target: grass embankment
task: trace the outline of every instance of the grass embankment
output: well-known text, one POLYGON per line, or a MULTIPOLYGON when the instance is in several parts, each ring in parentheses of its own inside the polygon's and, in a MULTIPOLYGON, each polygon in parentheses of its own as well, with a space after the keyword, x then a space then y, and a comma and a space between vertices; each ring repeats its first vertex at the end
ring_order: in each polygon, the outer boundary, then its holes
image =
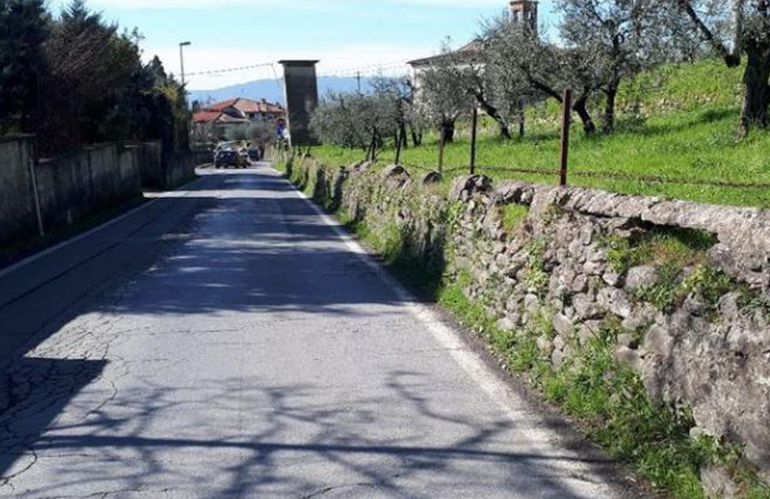
MULTIPOLYGON (((669 65, 642 75, 622 88, 618 107, 619 121, 617 131, 611 135, 585 136, 578 122, 573 125, 570 158, 570 185, 599 188, 630 194, 640 194, 728 205, 770 207, 770 188, 736 187, 672 184, 631 179, 609 179, 577 176, 582 172, 691 179, 709 182, 748 183, 770 183, 770 132, 758 131, 741 138, 738 126, 742 69, 727 69, 721 61, 702 61, 694 64, 669 65)), ((504 170, 509 167, 556 171, 559 159, 558 104, 550 102, 530 110, 527 136, 509 141, 498 140, 493 125, 487 121, 479 141, 477 161, 479 172, 494 178, 556 183, 557 175, 518 173, 504 170)), ((438 146, 436 136, 428 136, 421 147, 406 149, 402 155, 402 163, 413 170, 426 171, 437 169, 438 146)), ((460 129, 457 142, 447 145, 445 153, 445 172, 448 177, 466 173, 469 161, 469 142, 467 130, 460 129)), ((363 159, 365 152, 330 146, 313 148, 313 156, 327 164, 349 164, 363 159)), ((389 146, 381 151, 378 160, 384 164, 393 163, 395 150, 389 146)), ((593 115, 600 117, 601 103, 597 101, 593 115)))

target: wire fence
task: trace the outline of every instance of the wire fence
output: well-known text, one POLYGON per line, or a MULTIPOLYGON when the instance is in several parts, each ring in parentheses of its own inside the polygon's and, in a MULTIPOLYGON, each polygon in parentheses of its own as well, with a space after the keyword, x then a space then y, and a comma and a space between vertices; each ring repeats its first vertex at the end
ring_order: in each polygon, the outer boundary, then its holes
MULTIPOLYGON (((570 144, 569 130, 574 123, 570 101, 574 96, 565 95, 562 100, 562 118, 560 128, 561 137, 559 151, 559 158, 554 158, 560 168, 544 168, 480 164, 477 163, 477 151, 478 119, 471 119, 469 154, 468 165, 463 167, 453 166, 448 168, 444 166, 444 144, 440 135, 436 163, 439 173, 447 175, 486 173, 498 176, 532 175, 557 179, 560 185, 567 186, 573 178, 606 180, 618 182, 706 187, 725 189, 741 189, 759 191, 766 190, 770 200, 770 181, 760 181, 724 179, 622 172, 618 171, 603 171, 582 167, 576 170, 570 166, 569 148, 570 144)), ((740 92, 740 86, 736 84, 714 89, 701 96, 688 96, 694 109, 700 107, 699 100, 714 103, 716 95, 731 109, 729 114, 737 114, 740 92)), ((657 105, 666 105, 665 99, 672 96, 673 92, 662 84, 654 87, 638 87, 631 90, 646 102, 661 100, 657 105)), ((397 135, 394 140, 396 163, 405 163, 411 168, 434 171, 436 168, 423 165, 415 165, 401 162, 403 142, 407 139, 397 135)), ((375 138, 377 134, 375 129, 370 147, 366 154, 366 160, 376 160, 382 150, 377 148, 375 138)), ((711 119, 720 119, 719 105, 707 112, 716 115, 711 119)), ((617 115, 618 120, 630 118, 629 113, 617 115)), ((629 107, 629 99, 624 106, 629 107)))
MULTIPOLYGON (((569 131, 573 112, 563 113, 559 132, 562 137, 559 154, 560 168, 534 168, 526 167, 476 164, 477 149, 478 120, 473 120, 468 166, 444 168, 444 144, 439 144, 437 163, 440 170, 447 174, 487 172, 502 175, 533 175, 558 178, 561 185, 567 185, 570 178, 599 179, 617 181, 739 189, 770 189, 770 182, 744 181, 632 173, 569 168, 569 131)), ((739 102, 741 91, 740 83, 714 77, 706 84, 700 84, 701 94, 689 92, 689 88, 672 88, 668 80, 664 77, 624 87, 620 92, 616 120, 624 124, 636 120, 643 122, 651 115, 681 105, 676 101, 684 96, 693 109, 705 103, 730 105, 732 107, 739 102)), ((319 67, 318 77, 369 77, 402 71, 405 75, 409 68, 406 61, 389 61, 369 65, 345 67, 319 67)), ((258 70, 268 70, 278 83, 279 76, 275 62, 263 62, 244 66, 195 72, 189 75, 207 75, 258 70)), ((374 131, 372 141, 366 153, 366 159, 374 159, 380 154, 382 145, 376 139, 378 131, 374 131)), ((402 156, 401 146, 407 137, 396 137, 396 161, 401 162, 402 156)), ((555 116, 552 112, 549 116, 541 116, 539 121, 556 122, 555 116)), ((408 165, 414 168, 429 170, 434 169, 418 165, 408 165)))

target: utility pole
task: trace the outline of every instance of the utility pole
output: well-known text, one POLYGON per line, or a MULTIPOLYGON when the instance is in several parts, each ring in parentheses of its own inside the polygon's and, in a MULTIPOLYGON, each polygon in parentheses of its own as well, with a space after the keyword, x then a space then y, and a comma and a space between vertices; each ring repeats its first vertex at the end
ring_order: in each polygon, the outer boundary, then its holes
POLYGON ((360 94, 362 90, 361 82, 362 80, 361 72, 359 70, 356 77, 357 81, 357 82, 358 93, 360 94))
POLYGON ((184 47, 192 45, 191 44, 191 42, 187 41, 179 44, 180 56, 181 81, 183 88, 185 84, 185 79, 184 58, 183 51, 184 47))

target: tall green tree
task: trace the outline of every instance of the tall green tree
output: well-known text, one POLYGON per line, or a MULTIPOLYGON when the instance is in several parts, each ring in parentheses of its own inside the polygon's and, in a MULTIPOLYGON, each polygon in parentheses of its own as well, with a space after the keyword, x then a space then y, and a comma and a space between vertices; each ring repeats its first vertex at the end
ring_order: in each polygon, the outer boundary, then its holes
POLYGON ((48 34, 48 19, 43 0, 0 0, 0 133, 11 131, 34 132, 38 105, 38 88, 41 75, 45 72, 46 68, 43 46, 48 34))
POLYGON ((48 71, 43 81, 41 112, 44 124, 42 130, 44 153, 56 153, 88 143, 124 140, 161 139, 165 150, 185 149, 189 147, 189 113, 184 91, 179 83, 166 73, 160 60, 156 57, 147 64, 142 63, 140 44, 142 37, 137 31, 121 31, 119 26, 105 20, 101 14, 90 10, 83 0, 72 0, 50 24, 50 34, 45 44, 45 53, 48 71))
POLYGON ((121 97, 126 88, 130 86, 132 77, 141 66, 140 54, 135 34, 118 34, 118 26, 105 21, 100 14, 89 11, 82 0, 74 0, 62 12, 60 16, 51 23, 50 35, 45 44, 45 53, 49 70, 42 83, 41 95, 42 103, 42 133, 48 139, 40 144, 55 151, 77 147, 83 143, 123 139, 130 127, 130 120, 120 114, 121 97))

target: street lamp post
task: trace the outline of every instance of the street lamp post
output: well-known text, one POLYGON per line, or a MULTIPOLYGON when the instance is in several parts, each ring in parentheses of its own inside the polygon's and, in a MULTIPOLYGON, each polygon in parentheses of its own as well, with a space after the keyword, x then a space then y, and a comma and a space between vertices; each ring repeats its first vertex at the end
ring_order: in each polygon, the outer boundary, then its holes
POLYGON ((181 81, 183 88, 185 84, 185 76, 184 63, 183 48, 191 45, 191 42, 187 41, 179 44, 180 51, 180 55, 181 77, 181 81))

